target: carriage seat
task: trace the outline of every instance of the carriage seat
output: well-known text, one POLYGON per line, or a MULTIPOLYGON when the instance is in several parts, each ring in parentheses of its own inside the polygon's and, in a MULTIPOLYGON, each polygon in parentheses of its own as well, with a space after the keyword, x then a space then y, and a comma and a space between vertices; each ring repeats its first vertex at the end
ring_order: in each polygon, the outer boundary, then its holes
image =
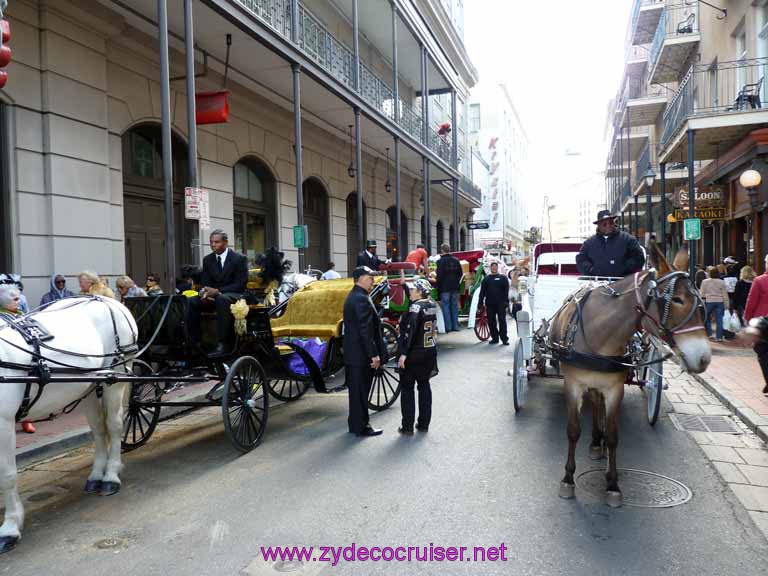
POLYGON ((282 316, 270 319, 272 333, 275 338, 288 337, 317 337, 326 339, 340 337, 343 318, 343 307, 349 288, 341 289, 301 290, 291 297, 282 316))

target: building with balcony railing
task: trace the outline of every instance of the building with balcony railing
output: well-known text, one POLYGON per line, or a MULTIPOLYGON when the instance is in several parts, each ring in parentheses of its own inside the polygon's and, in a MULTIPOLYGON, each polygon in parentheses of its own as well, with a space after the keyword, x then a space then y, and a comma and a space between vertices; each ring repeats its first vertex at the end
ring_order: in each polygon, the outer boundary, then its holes
POLYGON ((149 272, 160 274, 169 285, 181 264, 200 262, 209 228, 227 230, 233 247, 252 261, 269 246, 277 246, 300 267, 324 268, 331 259, 341 273, 350 270, 366 239, 378 240, 380 253, 397 258, 422 240, 434 250, 442 240, 458 245, 471 210, 480 206, 479 192, 470 180, 466 102, 478 76, 465 50, 456 12, 433 0, 349 1, 315 0, 180 0, 167 3, 167 20, 154 1, 95 0, 91 2, 27 0, 10 3, 6 14, 17 38, 9 81, 0 92, 0 120, 11 132, 0 163, 5 173, 18 174, 2 190, 3 212, 0 269, 22 272, 30 299, 48 289, 48 279, 54 270, 72 279, 85 267, 110 278, 127 273, 142 283, 149 272), (184 217, 185 187, 208 191, 210 217, 201 223, 184 217), (307 225, 308 245, 294 247, 294 226, 307 225))

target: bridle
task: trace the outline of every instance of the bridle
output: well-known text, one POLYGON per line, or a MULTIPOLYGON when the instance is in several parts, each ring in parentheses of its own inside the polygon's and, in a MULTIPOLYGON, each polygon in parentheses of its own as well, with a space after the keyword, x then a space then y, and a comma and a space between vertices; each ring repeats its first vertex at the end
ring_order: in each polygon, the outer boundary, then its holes
POLYGON ((637 322, 638 330, 642 329, 643 320, 647 319, 655 328, 660 338, 671 346, 675 347, 674 336, 705 329, 703 325, 685 327, 693 318, 697 311, 704 308, 702 299, 687 273, 682 271, 675 271, 668 273, 656 280, 654 271, 650 271, 640 280, 640 271, 634 274, 634 290, 637 302, 635 309, 638 315, 637 322), (677 283, 681 280, 687 283, 694 298, 690 308, 681 322, 671 328, 667 325, 670 319, 671 305, 677 283), (647 310, 653 301, 659 306, 660 318, 653 317, 647 310), (650 283, 646 299, 642 297, 642 285, 648 276, 651 276, 650 283), (667 283, 663 290, 659 289, 661 285, 667 283))

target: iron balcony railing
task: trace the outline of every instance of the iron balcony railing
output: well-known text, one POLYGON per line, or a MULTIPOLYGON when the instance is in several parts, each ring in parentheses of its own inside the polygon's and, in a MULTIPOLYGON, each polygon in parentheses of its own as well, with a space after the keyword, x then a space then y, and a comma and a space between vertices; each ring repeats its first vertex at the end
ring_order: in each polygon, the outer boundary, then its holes
POLYGON ((655 173, 659 174, 656 166, 652 163, 653 158, 652 149, 649 142, 643 149, 636 163, 634 188, 637 188, 643 181, 645 175, 650 167, 653 167, 655 173))
MULTIPOLYGON (((365 64, 361 61, 359 72, 359 87, 355 86, 354 61, 354 52, 330 33, 326 27, 301 4, 299 4, 299 24, 298 45, 305 54, 349 89, 357 91, 362 98, 382 114, 402 127, 411 137, 420 142, 424 142, 423 122, 420 102, 411 104, 401 99, 399 103, 399 115, 395 107, 393 90, 365 64)), ((237 3, 247 9, 289 41, 292 37, 291 8, 291 0, 233 0, 237 3)), ((427 143, 428 147, 450 165, 455 167, 452 158, 450 138, 445 139, 438 136, 431 128, 428 132, 427 143)))
POLYGON ((650 5, 662 3, 665 0, 635 0, 633 4, 630 21, 630 26, 628 33, 627 41, 630 43, 637 25, 641 8, 650 5))
POLYGON ((690 4, 684 3, 676 5, 667 5, 663 8, 661 16, 651 47, 649 58, 650 68, 654 67, 660 54, 665 40, 669 38, 679 38, 688 35, 699 33, 699 19, 698 2, 691 2, 690 4))
POLYGON ((626 178, 623 184, 621 189, 620 204, 621 206, 631 196, 630 183, 628 178, 626 178))
POLYGON ((761 109, 768 103, 765 81, 768 70, 768 57, 719 63, 715 65, 695 65, 691 67, 681 83, 677 92, 664 113, 664 123, 661 140, 662 148, 666 146, 679 131, 687 120, 693 117, 743 113, 761 109))
POLYGON ((482 201, 482 192, 479 186, 478 186, 471 180, 466 176, 462 175, 460 179, 460 189, 467 195, 479 203, 483 202, 482 201))

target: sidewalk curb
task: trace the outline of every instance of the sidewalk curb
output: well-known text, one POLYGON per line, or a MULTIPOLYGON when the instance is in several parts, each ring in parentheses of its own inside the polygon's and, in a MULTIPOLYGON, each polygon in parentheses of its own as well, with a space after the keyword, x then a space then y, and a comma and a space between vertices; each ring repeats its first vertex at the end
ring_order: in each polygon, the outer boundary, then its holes
MULTIPOLYGON (((50 458, 61 455, 66 452, 79 448, 92 442, 92 434, 89 426, 85 426, 78 429, 69 431, 51 439, 23 447, 16 452, 16 464, 18 470, 32 466, 50 458)), ((162 408, 160 422, 168 420, 184 413, 192 411, 197 408, 185 406, 171 406, 162 408)), ((204 400, 207 392, 198 392, 185 396, 174 398, 175 401, 199 401, 204 400)))
MULTIPOLYGON (((744 402, 735 397, 732 393, 714 378, 705 374, 697 374, 687 373, 690 376, 703 386, 744 422, 748 428, 761 438, 764 442, 768 443, 768 418, 758 414, 746 406, 744 402)), ((680 360, 675 356, 673 359, 679 367, 681 364, 680 360)))

